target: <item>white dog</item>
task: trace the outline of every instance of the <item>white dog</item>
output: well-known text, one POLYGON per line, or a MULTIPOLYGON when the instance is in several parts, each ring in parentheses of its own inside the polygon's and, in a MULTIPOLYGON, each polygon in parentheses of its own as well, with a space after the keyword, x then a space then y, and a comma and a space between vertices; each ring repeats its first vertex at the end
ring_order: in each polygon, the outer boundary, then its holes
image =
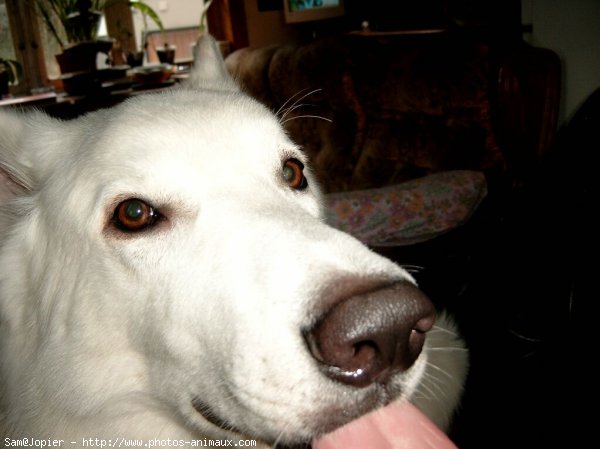
POLYGON ((2 112, 0 116, 0 431, 3 446, 15 445, 18 438, 63 439, 69 447, 85 438, 124 438, 186 440, 197 438, 256 439, 263 446, 302 444, 395 399, 413 401, 441 427, 446 426, 458 401, 466 369, 466 355, 450 324, 441 316, 432 329, 433 309, 406 271, 323 222, 318 187, 304 154, 285 134, 277 117, 256 101, 241 93, 227 73, 211 37, 198 42, 198 60, 189 80, 180 87, 136 97, 112 109, 99 111, 65 123, 37 113, 19 115, 2 112))

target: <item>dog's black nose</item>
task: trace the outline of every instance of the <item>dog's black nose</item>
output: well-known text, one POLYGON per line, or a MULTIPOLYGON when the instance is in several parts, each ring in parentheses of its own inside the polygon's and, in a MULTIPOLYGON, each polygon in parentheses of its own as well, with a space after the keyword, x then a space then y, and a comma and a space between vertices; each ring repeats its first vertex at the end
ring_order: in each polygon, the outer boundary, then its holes
POLYGON ((407 282, 399 282, 388 287, 353 296, 334 305, 316 325, 304 335, 313 356, 327 376, 335 380, 358 387, 365 387, 375 382, 386 382, 394 374, 408 369, 414 362, 422 350, 426 333, 434 324, 434 307, 427 297, 415 286, 407 282))

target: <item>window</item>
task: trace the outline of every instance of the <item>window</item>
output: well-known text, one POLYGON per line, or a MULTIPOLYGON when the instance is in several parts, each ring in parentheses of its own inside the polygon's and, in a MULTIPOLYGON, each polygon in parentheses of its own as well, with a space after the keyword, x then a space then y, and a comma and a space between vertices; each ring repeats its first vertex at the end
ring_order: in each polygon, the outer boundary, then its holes
MULTIPOLYGON (((61 76, 54 56, 60 52, 60 47, 41 18, 35 6, 35 0, 0 0, 0 57, 15 59, 21 63, 24 73, 24 80, 11 92, 25 94, 53 85, 52 81, 61 76)), ((193 37, 179 43, 170 36, 169 44, 176 44, 179 53, 178 60, 188 60, 191 56, 190 42, 195 39, 202 8, 202 0, 171 0, 167 3, 156 0, 145 0, 160 16, 165 28, 170 31, 177 32, 188 29, 194 31, 189 33, 193 37)), ((106 27, 108 34, 118 39, 123 50, 130 51, 143 46, 145 31, 151 32, 157 30, 151 19, 144 25, 142 16, 137 9, 132 10, 126 2, 113 2, 105 9, 106 27)), ((213 34, 221 39, 226 39, 235 43, 235 36, 231 36, 231 22, 228 18, 230 11, 216 2, 211 10, 218 18, 213 34)), ((227 0, 224 5, 229 5, 231 10, 244 17, 243 8, 244 0, 227 0)), ((166 40, 162 35, 155 45, 166 40)), ((211 32, 213 26, 210 22, 211 32)))
POLYGON ((6 0, 0 0, 0 58, 9 59, 16 59, 12 38, 10 30, 6 4, 6 0))
MULTIPOLYGON (((60 77, 60 72, 54 56, 61 52, 60 47, 43 22, 34 5, 34 0, 0 0, 0 56, 18 60, 23 67, 24 77, 18 86, 13 86, 13 93, 25 94, 46 89, 52 85, 52 80, 60 77)), ((120 21, 124 19, 122 10, 116 9, 120 21)), ((129 8, 125 5, 125 13, 130 12, 129 8)))

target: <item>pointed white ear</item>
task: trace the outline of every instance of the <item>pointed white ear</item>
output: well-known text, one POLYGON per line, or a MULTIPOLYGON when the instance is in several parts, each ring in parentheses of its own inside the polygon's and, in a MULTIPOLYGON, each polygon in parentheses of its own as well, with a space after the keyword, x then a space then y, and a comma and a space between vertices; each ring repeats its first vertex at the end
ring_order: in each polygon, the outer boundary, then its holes
POLYGON ((213 37, 207 34, 204 34, 199 37, 195 47, 194 63, 190 72, 190 76, 184 85, 188 88, 203 89, 212 89, 230 91, 238 91, 239 87, 235 82, 229 73, 226 67, 217 43, 213 37))
POLYGON ((31 191, 33 183, 23 157, 22 141, 27 127, 24 118, 16 114, 5 112, 0 112, 0 205, 18 195, 31 191))

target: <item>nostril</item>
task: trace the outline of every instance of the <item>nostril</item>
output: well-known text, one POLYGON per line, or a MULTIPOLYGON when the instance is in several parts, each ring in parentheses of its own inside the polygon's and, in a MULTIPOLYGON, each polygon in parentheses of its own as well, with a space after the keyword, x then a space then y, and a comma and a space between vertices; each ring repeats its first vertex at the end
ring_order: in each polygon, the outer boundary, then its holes
MULTIPOLYGON (((423 310, 425 317, 421 318, 415 323, 413 327, 413 331, 423 334, 431 330, 434 324, 435 319, 435 315, 433 312, 433 306, 431 303, 427 305, 430 306, 431 310, 423 310)), ((429 301, 422 292, 423 300, 429 301)))
POLYGON ((316 325, 305 334, 306 340, 310 351, 326 375, 335 380, 362 388, 374 382, 385 382, 395 373, 404 371, 412 365, 422 350, 425 339, 425 333, 433 327, 434 309, 430 301, 418 288, 407 282, 401 282, 391 286, 348 298, 334 305, 316 325))

